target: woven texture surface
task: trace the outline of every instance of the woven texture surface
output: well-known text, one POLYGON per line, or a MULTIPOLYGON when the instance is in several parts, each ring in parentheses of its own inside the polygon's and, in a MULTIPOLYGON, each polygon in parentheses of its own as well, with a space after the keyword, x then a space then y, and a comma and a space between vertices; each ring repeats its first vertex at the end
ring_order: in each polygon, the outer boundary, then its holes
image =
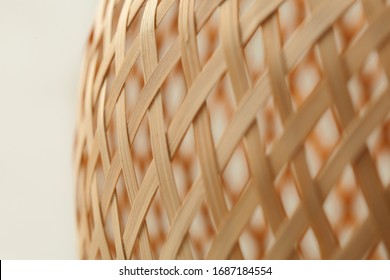
POLYGON ((77 188, 77 216, 81 257, 111 259, 334 259, 388 259, 390 252, 390 91, 390 1, 374 0, 202 0, 131 0, 103 0, 100 4, 85 54, 81 77, 78 119, 74 153, 77 188))

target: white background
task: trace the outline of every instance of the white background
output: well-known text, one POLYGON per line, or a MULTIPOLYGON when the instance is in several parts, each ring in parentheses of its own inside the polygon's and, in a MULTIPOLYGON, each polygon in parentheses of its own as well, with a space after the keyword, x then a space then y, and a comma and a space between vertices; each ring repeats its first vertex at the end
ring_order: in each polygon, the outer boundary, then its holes
POLYGON ((82 54, 99 0, 0 0, 0 259, 73 259, 78 257, 76 230, 75 222, 74 183, 72 164, 72 149, 74 133, 77 92, 82 54))

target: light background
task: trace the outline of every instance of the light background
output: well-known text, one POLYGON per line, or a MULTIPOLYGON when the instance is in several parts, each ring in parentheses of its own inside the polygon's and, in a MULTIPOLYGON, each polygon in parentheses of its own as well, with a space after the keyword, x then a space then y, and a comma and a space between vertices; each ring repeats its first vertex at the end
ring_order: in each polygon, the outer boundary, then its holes
POLYGON ((82 54, 99 0, 0 0, 0 259, 73 259, 78 257, 75 219, 74 182, 72 163, 72 150, 77 104, 77 91, 82 54))

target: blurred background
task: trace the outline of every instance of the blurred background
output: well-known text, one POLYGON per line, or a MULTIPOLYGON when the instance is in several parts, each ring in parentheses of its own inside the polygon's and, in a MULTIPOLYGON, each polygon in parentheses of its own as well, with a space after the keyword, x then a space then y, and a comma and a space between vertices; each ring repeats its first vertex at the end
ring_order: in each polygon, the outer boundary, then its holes
POLYGON ((77 104, 77 92, 82 54, 99 0, 0 0, 0 259, 71 259, 78 258, 75 219, 75 188, 72 165, 72 150, 77 104))

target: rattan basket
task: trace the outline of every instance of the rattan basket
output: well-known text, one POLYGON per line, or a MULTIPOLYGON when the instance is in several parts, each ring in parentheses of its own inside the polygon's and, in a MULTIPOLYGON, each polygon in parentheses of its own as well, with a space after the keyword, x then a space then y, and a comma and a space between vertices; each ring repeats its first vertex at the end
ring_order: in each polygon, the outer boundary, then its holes
POLYGON ((390 4, 383 0, 202 0, 106 0, 101 2, 88 43, 82 70, 75 152, 75 170, 77 182, 77 217, 81 258, 126 259, 371 259, 390 258, 390 91, 390 4))

